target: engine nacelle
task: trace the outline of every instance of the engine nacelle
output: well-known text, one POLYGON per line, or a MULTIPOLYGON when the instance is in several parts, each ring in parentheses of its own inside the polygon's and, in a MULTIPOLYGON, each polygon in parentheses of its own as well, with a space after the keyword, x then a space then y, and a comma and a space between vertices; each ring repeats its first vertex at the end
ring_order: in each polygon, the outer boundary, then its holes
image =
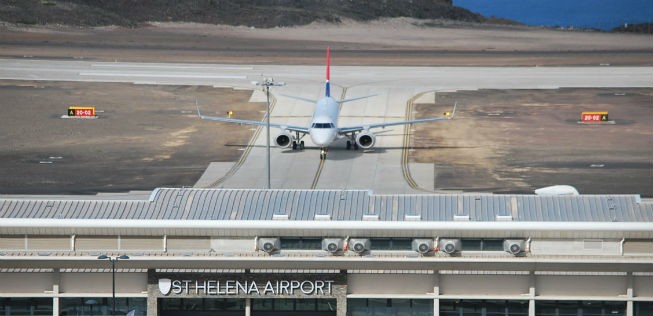
POLYGON ((289 147, 294 139, 293 135, 290 132, 286 131, 282 131, 275 139, 275 144, 279 147, 284 148, 289 147))
POLYGON ((368 149, 374 146, 375 142, 375 135, 369 132, 362 132, 356 135, 356 142, 359 147, 364 149, 368 149))

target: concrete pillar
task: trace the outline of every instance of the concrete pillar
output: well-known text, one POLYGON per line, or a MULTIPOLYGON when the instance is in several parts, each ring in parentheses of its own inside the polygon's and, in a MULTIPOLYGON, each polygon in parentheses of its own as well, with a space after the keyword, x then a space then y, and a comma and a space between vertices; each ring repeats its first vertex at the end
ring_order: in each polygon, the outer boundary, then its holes
POLYGON ((251 298, 246 298, 245 301, 245 316, 251 316, 251 298))
POLYGON ((158 298, 159 294, 158 281, 156 278, 154 269, 149 269, 148 272, 147 298, 147 316, 158 316, 158 298))
POLYGON ((347 314, 347 297, 345 296, 338 296, 336 299, 337 308, 337 312, 336 315, 339 316, 346 316, 347 314))
POLYGON ((627 290, 626 295, 627 299, 626 304, 626 311, 625 316, 633 316, 634 314, 634 307, 633 303, 634 291, 634 277, 632 273, 633 272, 628 272, 627 275, 627 290))
POLYGON ((60 291, 60 282, 61 280, 60 269, 54 269, 53 274, 52 282, 53 286, 52 291, 54 296, 53 299, 53 315, 58 316, 60 313, 59 295, 60 291))
POLYGON ((439 275, 440 277, 439 271, 434 271, 434 277, 435 281, 434 288, 433 292, 435 297, 433 301, 433 315, 436 316, 440 316, 439 309, 439 305, 440 285, 439 287, 440 279, 439 275))
POLYGON ((529 289, 529 305, 528 316, 535 316, 535 307, 536 285, 536 276, 533 271, 530 272, 529 289))

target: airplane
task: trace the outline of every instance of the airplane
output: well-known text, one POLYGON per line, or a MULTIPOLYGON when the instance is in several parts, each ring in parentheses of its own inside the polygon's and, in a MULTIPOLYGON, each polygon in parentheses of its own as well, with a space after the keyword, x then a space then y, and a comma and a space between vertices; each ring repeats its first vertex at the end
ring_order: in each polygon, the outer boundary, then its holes
MULTIPOLYGON (((360 125, 343 127, 338 127, 339 105, 343 103, 375 96, 371 95, 341 100, 334 99, 330 94, 330 47, 326 48, 326 73, 325 96, 317 100, 313 100, 301 97, 283 95, 287 97, 314 103, 315 107, 310 126, 296 126, 284 124, 270 123, 270 127, 278 127, 281 131, 275 139, 275 143, 278 147, 285 148, 292 146, 292 150, 304 149, 303 137, 308 134, 314 144, 320 147, 320 160, 326 159, 328 147, 338 139, 347 137, 346 149, 350 150, 353 146, 353 150, 373 148, 377 136, 369 129, 391 126, 428 122, 442 120, 453 119, 456 108, 455 103, 451 113, 447 112, 444 117, 437 117, 404 121, 360 125)), ((267 122, 202 115, 197 105, 197 113, 200 119, 251 125, 266 126, 267 122)))

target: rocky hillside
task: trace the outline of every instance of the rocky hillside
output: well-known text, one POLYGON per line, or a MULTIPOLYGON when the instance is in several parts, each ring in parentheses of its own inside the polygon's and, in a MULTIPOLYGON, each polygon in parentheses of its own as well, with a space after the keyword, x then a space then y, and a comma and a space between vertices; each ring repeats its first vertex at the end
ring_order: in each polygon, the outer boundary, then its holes
POLYGON ((453 6, 450 0, 186 0, 182 1, 176 0, 0 0, 0 21, 25 24, 58 24, 88 26, 112 25, 135 26, 154 21, 196 22, 214 24, 241 25, 267 28, 272 27, 309 24, 314 21, 338 22, 345 18, 362 21, 385 17, 410 17, 422 19, 441 19, 471 22, 483 22, 484 18, 465 9, 453 6))

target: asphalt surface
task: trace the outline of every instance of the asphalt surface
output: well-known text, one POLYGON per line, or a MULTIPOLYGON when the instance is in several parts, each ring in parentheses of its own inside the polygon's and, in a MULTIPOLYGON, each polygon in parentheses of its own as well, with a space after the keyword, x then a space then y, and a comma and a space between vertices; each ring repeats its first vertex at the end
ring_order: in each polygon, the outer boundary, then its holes
MULTIPOLYGON (((175 128, 150 139, 142 130, 135 130, 128 136, 152 144, 142 150, 146 161, 156 156, 170 163, 150 173, 168 173, 168 181, 133 182, 148 172, 128 158, 137 145, 128 145, 86 136, 87 148, 101 148, 109 143, 115 143, 115 154, 98 154, 94 156, 107 168, 103 170, 96 167, 97 175, 84 178, 75 185, 62 180, 84 174, 79 168, 91 168, 82 162, 60 163, 34 163, 50 157, 73 157, 69 155, 40 150, 33 144, 41 137, 15 131, 16 126, 36 126, 31 110, 26 117, 6 116, 13 124, 2 124, 8 135, 23 135, 22 155, 34 157, 28 168, 33 171, 31 179, 15 176, 13 182, 0 185, 7 190, 40 178, 51 180, 51 193, 104 191, 108 183, 122 178, 126 183, 110 184, 110 190, 149 189, 164 185, 180 186, 189 184, 201 174, 202 166, 217 161, 195 186, 265 188, 265 133, 252 131, 250 127, 210 122, 198 122, 193 118, 194 96, 199 89, 210 94, 200 97, 203 112, 210 115, 225 115, 230 108, 211 95, 214 86, 251 88, 251 80, 258 80, 261 74, 271 74, 288 84, 276 92, 316 99, 323 94, 323 66, 302 66, 139 63, 18 60, 0 60, 0 78, 7 80, 42 80, 38 85, 48 85, 50 81, 75 81, 92 82, 105 92, 104 82, 122 82, 127 84, 105 95, 109 99, 121 96, 126 85, 136 90, 117 102, 129 108, 138 108, 150 103, 150 110, 163 116, 131 115, 129 126, 147 126, 165 117, 175 128), (244 149, 248 145, 251 149, 238 163, 215 160, 216 151, 244 149), (168 92, 162 94, 170 108, 150 102, 149 97, 138 92, 163 85, 168 92), (241 131, 245 138, 221 137, 221 131, 241 131), (66 178, 58 178, 47 167, 61 167, 66 178), (228 139, 232 141, 213 146, 207 140, 228 139), (101 175, 116 173, 116 179, 107 182, 101 175), (157 155, 157 148, 167 148, 168 152, 157 155), (168 146, 164 146, 171 137, 177 140, 168 146), (258 136, 250 142, 247 137, 253 133, 258 136), (180 170, 193 169, 185 177, 180 170), (186 122, 184 126, 176 126, 178 121, 186 122)), ((642 114, 650 113, 650 67, 395 67, 356 67, 334 66, 332 70, 333 95, 348 97, 375 94, 379 96, 343 105, 341 125, 400 120, 416 115, 405 110, 409 100, 427 91, 493 89, 552 89, 562 87, 609 87, 618 88, 641 87, 649 90, 640 91, 639 111, 621 115, 639 117, 641 129, 634 146, 645 146, 650 134, 642 114)), ((407 150, 405 134, 412 131, 400 127, 387 129, 379 134, 377 147, 367 152, 346 151, 334 146, 322 167, 318 158, 319 152, 307 141, 307 150, 300 152, 272 148, 272 188, 372 189, 376 192, 408 193, 446 189, 479 190, 479 178, 465 177, 467 184, 441 182, 445 177, 435 161, 409 162, 403 158, 407 150)), ((312 105, 278 96, 272 115, 272 121, 297 125, 308 124, 312 105)), ((537 168, 515 186, 517 192, 545 182, 547 176, 558 168, 565 173, 565 150, 575 151, 573 146, 560 146, 553 162, 546 171, 537 173, 537 168)), ((459 101, 459 119, 423 126, 441 136, 445 128, 454 129, 474 138, 475 130, 465 123, 475 108, 467 109, 464 100, 459 101)), ((583 193, 645 193, 652 177, 642 176, 632 186, 622 187, 591 180, 583 193)), ((515 130, 509 133, 516 138, 499 137, 485 146, 510 154, 512 167, 516 170, 531 162, 529 155, 511 155, 509 150, 520 150, 520 146, 505 147, 505 143, 520 144, 521 131, 515 130)), ((41 97, 48 102, 48 118, 57 122, 63 120, 57 117, 71 103, 80 102, 78 98, 64 98, 57 94, 41 97)), ((28 89, 6 88, 4 100, 8 104, 25 104, 21 97, 34 94, 32 87, 28 89)), ((535 102, 536 96, 520 96, 515 112, 535 102)), ((251 109, 250 118, 261 119, 263 107, 260 102, 251 109)), ((488 191, 507 192, 512 188, 493 184, 486 187, 488 191)), ((124 120, 112 120, 109 125, 125 133, 124 120)), ((454 103, 449 99, 438 103, 437 115, 454 103)), ((238 98, 238 105, 243 107, 252 91, 244 91, 238 98)), ((88 104, 103 104, 98 95, 85 99, 88 104)), ((477 159, 470 159, 457 164, 473 166, 477 159)), ((536 120, 531 120, 528 129, 539 130, 536 120)), ((578 117, 577 110, 571 102, 568 111, 578 117)), ((71 141, 58 148, 66 153, 66 146, 77 146, 71 141)), ((645 163, 634 169, 644 172, 648 169, 645 163)), ((428 141, 439 145, 442 140, 435 137, 428 141)), ((36 182, 32 189, 45 185, 43 180, 36 182)), ((564 133, 550 139, 572 137, 564 133)), ((607 165, 615 167, 633 165, 616 163, 607 165)), ((262 101, 262 94, 255 94, 254 99, 262 101)), ((101 119, 96 122, 79 122, 85 124, 103 123, 101 119)), ((67 94, 76 95, 74 87, 67 94)), ((612 178, 619 171, 605 175, 612 178)), ((422 137, 421 133, 412 132, 414 136, 422 137)), ((601 167, 592 170, 613 170, 601 167)), ((5 161, 20 159, 14 156, 5 161)), ((502 156, 493 156, 498 162, 502 156)))

